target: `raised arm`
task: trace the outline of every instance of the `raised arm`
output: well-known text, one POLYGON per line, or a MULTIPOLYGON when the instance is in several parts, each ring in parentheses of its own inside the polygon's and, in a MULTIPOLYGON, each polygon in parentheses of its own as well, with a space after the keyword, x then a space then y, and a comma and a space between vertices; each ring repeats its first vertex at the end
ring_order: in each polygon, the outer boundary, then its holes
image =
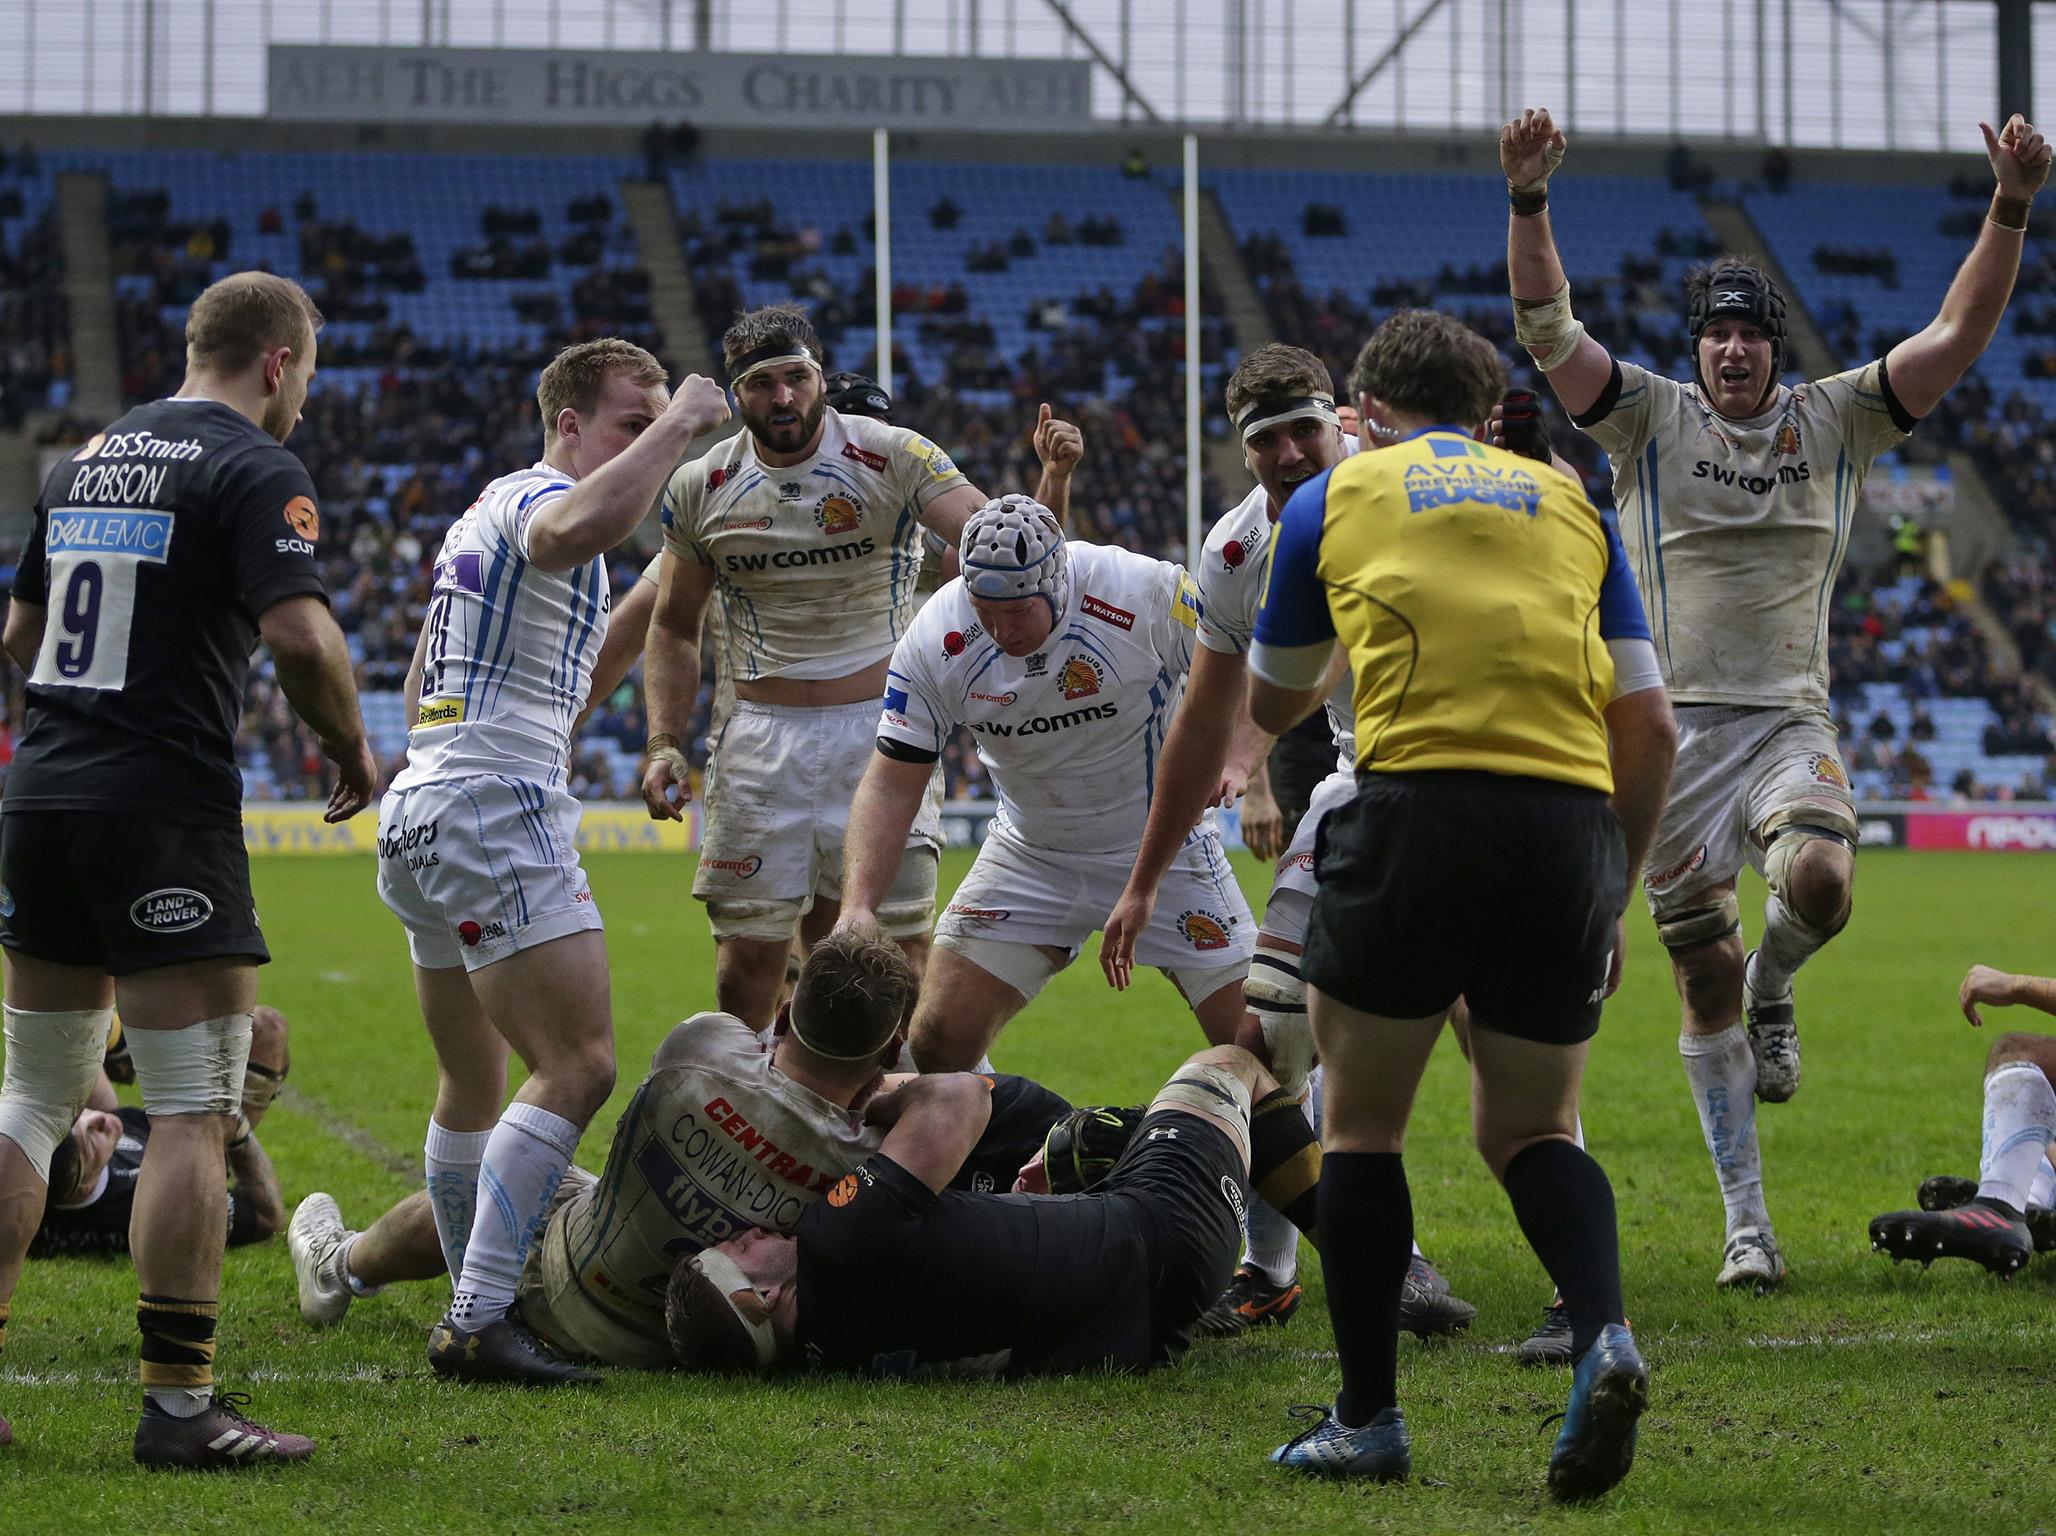
POLYGON ((1509 190, 1508 263, 1517 337, 1544 373, 1562 405, 1575 419, 1595 405, 1611 378, 1614 360, 1604 347, 1588 335, 1572 315, 1568 284, 1554 240, 1547 208, 1547 182, 1564 157, 1568 142, 1546 109, 1530 109, 1503 127, 1498 148, 1509 190))
POLYGON ((700 682, 700 639, 707 605, 716 578, 711 568, 683 558, 667 546, 661 558, 658 589, 646 636, 644 682, 649 731, 642 795, 651 819, 682 820, 684 803, 690 794, 690 769, 681 741, 689 730, 700 682))
POLYGON ((1082 458, 1084 447, 1082 433, 1074 424, 1054 417, 1052 408, 1047 402, 1040 404, 1037 424, 1033 436, 1033 445, 1043 467, 1035 498, 1056 516, 1060 523, 1067 523, 1071 477, 1082 458))
POLYGON ((1925 417, 1981 355, 1995 335, 2016 279, 2033 199, 2049 176, 2053 148, 2017 113, 1996 136, 1988 124, 1979 124, 1997 184, 1990 210, 1973 247, 1949 287, 1936 318, 1920 332, 1892 347, 1885 361, 1892 392, 1912 418, 1925 417))
POLYGON ((618 546, 646 516, 693 439, 729 419, 727 392, 705 376, 689 375, 663 412, 621 454, 539 507, 527 529, 528 559, 539 569, 552 572, 569 571, 618 546))

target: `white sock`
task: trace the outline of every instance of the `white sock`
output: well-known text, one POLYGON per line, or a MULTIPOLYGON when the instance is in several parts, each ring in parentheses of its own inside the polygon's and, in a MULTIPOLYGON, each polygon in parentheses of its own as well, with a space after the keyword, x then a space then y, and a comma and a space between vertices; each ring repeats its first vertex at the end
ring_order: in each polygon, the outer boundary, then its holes
POLYGON ((1586 1146, 1581 1114, 1574 1118, 1573 1142, 1581 1150, 1585 1150, 1586 1146))
POLYGON ((2029 1187, 2056 1132, 2056 1093, 2042 1069, 2030 1062, 2006 1062, 1986 1077, 1984 1087, 1983 1149, 1981 1155, 1979 1198, 1997 1200, 2023 1213, 2029 1202, 2029 1187))
MULTIPOLYGON (((1245 1241, 1242 1262, 1259 1268, 1275 1286, 1287 1285, 1296 1277, 1299 1233, 1294 1225, 1252 1189, 1245 1216, 1245 1241)), ((1309 1106, 1302 1101, 1301 1108, 1305 1112, 1309 1106)))
POLYGON ((1749 996, 1758 1001, 1781 1002, 1790 998, 1793 978, 1802 965, 1831 938, 1802 923, 1775 892, 1766 898, 1764 932, 1748 971, 1749 996))
POLYGON ((474 1221, 479 1173, 492 1132, 455 1132, 430 1119, 424 1154, 427 1193, 430 1197, 434 1223, 453 1285, 460 1276, 474 1221))
POLYGON ((2056 1206, 2056 1168, 2046 1154, 2036 1172, 2028 1193, 2030 1208, 2048 1209, 2056 1206))
POLYGON ((183 1419, 195 1417, 207 1410, 213 1399, 213 1387, 203 1388, 162 1388, 146 1389, 146 1397, 167 1415, 183 1419))
POLYGON ((1769 1230, 1770 1221, 1763 1196, 1761 1162, 1755 1122, 1755 1060, 1744 1026, 1738 1023, 1716 1035, 1681 1034, 1679 1048, 1726 1209, 1726 1229, 1729 1236, 1743 1229, 1769 1230))
POLYGON ((350 1265, 350 1254, 362 1233, 349 1233, 338 1247, 334 1262, 337 1273, 346 1284, 353 1297, 364 1298, 378 1295, 384 1289, 383 1285, 372 1285, 359 1280, 352 1271, 350 1265))
POLYGON ((478 1208, 485 1218, 474 1223, 450 1315, 467 1328, 478 1329, 501 1319, 511 1305, 525 1257, 575 1151, 582 1127, 538 1106, 518 1101, 509 1105, 490 1135, 478 1181, 478 1208))

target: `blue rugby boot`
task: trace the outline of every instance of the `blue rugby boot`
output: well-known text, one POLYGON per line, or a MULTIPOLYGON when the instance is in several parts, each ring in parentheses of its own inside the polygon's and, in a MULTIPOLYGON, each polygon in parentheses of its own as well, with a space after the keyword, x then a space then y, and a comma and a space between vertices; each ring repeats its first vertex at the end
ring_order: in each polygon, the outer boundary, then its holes
POLYGON ((1294 1418, 1314 1421, 1311 1427, 1271 1453, 1270 1460, 1275 1464, 1313 1476, 1336 1479, 1365 1478, 1380 1482, 1405 1481, 1411 1469, 1410 1441, 1402 1413, 1396 1406, 1382 1410, 1366 1425, 1356 1428, 1344 1427, 1328 1407, 1304 1406, 1290 1410, 1294 1418))
POLYGON ((1627 1326, 1609 1323, 1576 1366, 1571 1394, 1549 1464, 1547 1483, 1554 1497, 1567 1502, 1597 1497, 1625 1478, 1632 1464, 1638 1419, 1648 1406, 1648 1372, 1627 1326))

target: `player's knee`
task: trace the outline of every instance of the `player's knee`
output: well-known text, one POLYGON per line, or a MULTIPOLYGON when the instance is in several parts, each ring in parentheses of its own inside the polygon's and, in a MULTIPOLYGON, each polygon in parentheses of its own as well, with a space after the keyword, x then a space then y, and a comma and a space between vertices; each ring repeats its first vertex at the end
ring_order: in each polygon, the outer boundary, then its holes
POLYGON ((288 1031, 287 1019, 278 1009, 260 1004, 253 1009, 250 1054, 253 1061, 262 1062, 276 1071, 282 1067, 286 1059, 288 1031))
POLYGON ((0 1088, 0 1135, 16 1144, 40 1177, 47 1180, 51 1155, 70 1132, 91 1091, 108 1036, 112 1009, 35 1012, 5 1009, 5 1086, 0 1088))
POLYGON ((964 1020, 944 1018, 939 1012, 918 1008, 908 1034, 908 1044, 918 1071, 925 1073, 967 1071, 973 1069, 985 1053, 987 1042, 981 1031, 965 1027, 964 1020))
POLYGON ((1813 840, 1800 850, 1793 863, 1785 899, 1794 916, 1814 930, 1832 935, 1846 924, 1852 907, 1853 859, 1848 849, 1830 840, 1813 840))
POLYGON ((579 1117, 588 1120, 600 1110, 613 1090, 618 1075, 611 1041, 601 1040, 587 1043, 569 1055, 558 1072, 552 1074, 563 1101, 583 1114, 579 1117))
POLYGON ((2025 1062, 2039 1066, 2046 1072, 2056 1055, 2056 1038, 2024 1032, 2010 1032, 2000 1035, 1989 1053, 1986 1066, 1987 1074, 2009 1064, 2025 1062))
POLYGON ((1679 907, 1658 915, 1656 927, 1660 941, 1669 953, 1680 977, 1702 952, 1739 945, 1740 919, 1739 902, 1731 889, 1690 905, 1679 907))
POLYGON ((154 1119, 176 1117, 214 1117, 235 1115, 240 1108, 245 1072, 251 1044, 252 1017, 246 1012, 205 1020, 180 1029, 130 1030, 129 1041, 146 1112, 154 1119))

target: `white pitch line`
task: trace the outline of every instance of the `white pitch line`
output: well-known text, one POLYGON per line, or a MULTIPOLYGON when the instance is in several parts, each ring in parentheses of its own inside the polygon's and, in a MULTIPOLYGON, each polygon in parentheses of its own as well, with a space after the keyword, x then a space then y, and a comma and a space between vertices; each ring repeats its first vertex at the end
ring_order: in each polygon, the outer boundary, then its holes
MULTIPOLYGON (((2046 1345, 2047 1329, 2021 1325, 1993 1331, 1982 1331, 1967 1336, 1963 1330, 1927 1329, 1791 1337, 1756 1335, 1733 1337, 1707 1336, 1680 1337, 1658 1333, 1638 1335, 1638 1343, 1647 1352, 1657 1351, 1670 1358, 1735 1349, 1776 1351, 1868 1347, 1893 1347, 1939 1343, 1988 1342, 2046 1345)), ((1519 1343, 1471 1343, 1457 1340, 1438 1342, 1431 1347, 1486 1354, 1512 1355, 1519 1343)), ((1281 1352, 1286 1358, 1321 1363, 1334 1363, 1339 1357, 1333 1350, 1295 1349, 1281 1352)))
MULTIPOLYGON (((341 1370, 319 1371, 300 1371, 261 1367, 234 1371, 223 1385, 233 1388, 242 1383, 293 1384, 390 1383, 398 1373, 391 1367, 362 1366, 341 1370)), ((137 1383, 133 1367, 123 1371, 46 1371, 0 1370, 0 1386, 58 1387, 103 1386, 132 1386, 137 1383)))

